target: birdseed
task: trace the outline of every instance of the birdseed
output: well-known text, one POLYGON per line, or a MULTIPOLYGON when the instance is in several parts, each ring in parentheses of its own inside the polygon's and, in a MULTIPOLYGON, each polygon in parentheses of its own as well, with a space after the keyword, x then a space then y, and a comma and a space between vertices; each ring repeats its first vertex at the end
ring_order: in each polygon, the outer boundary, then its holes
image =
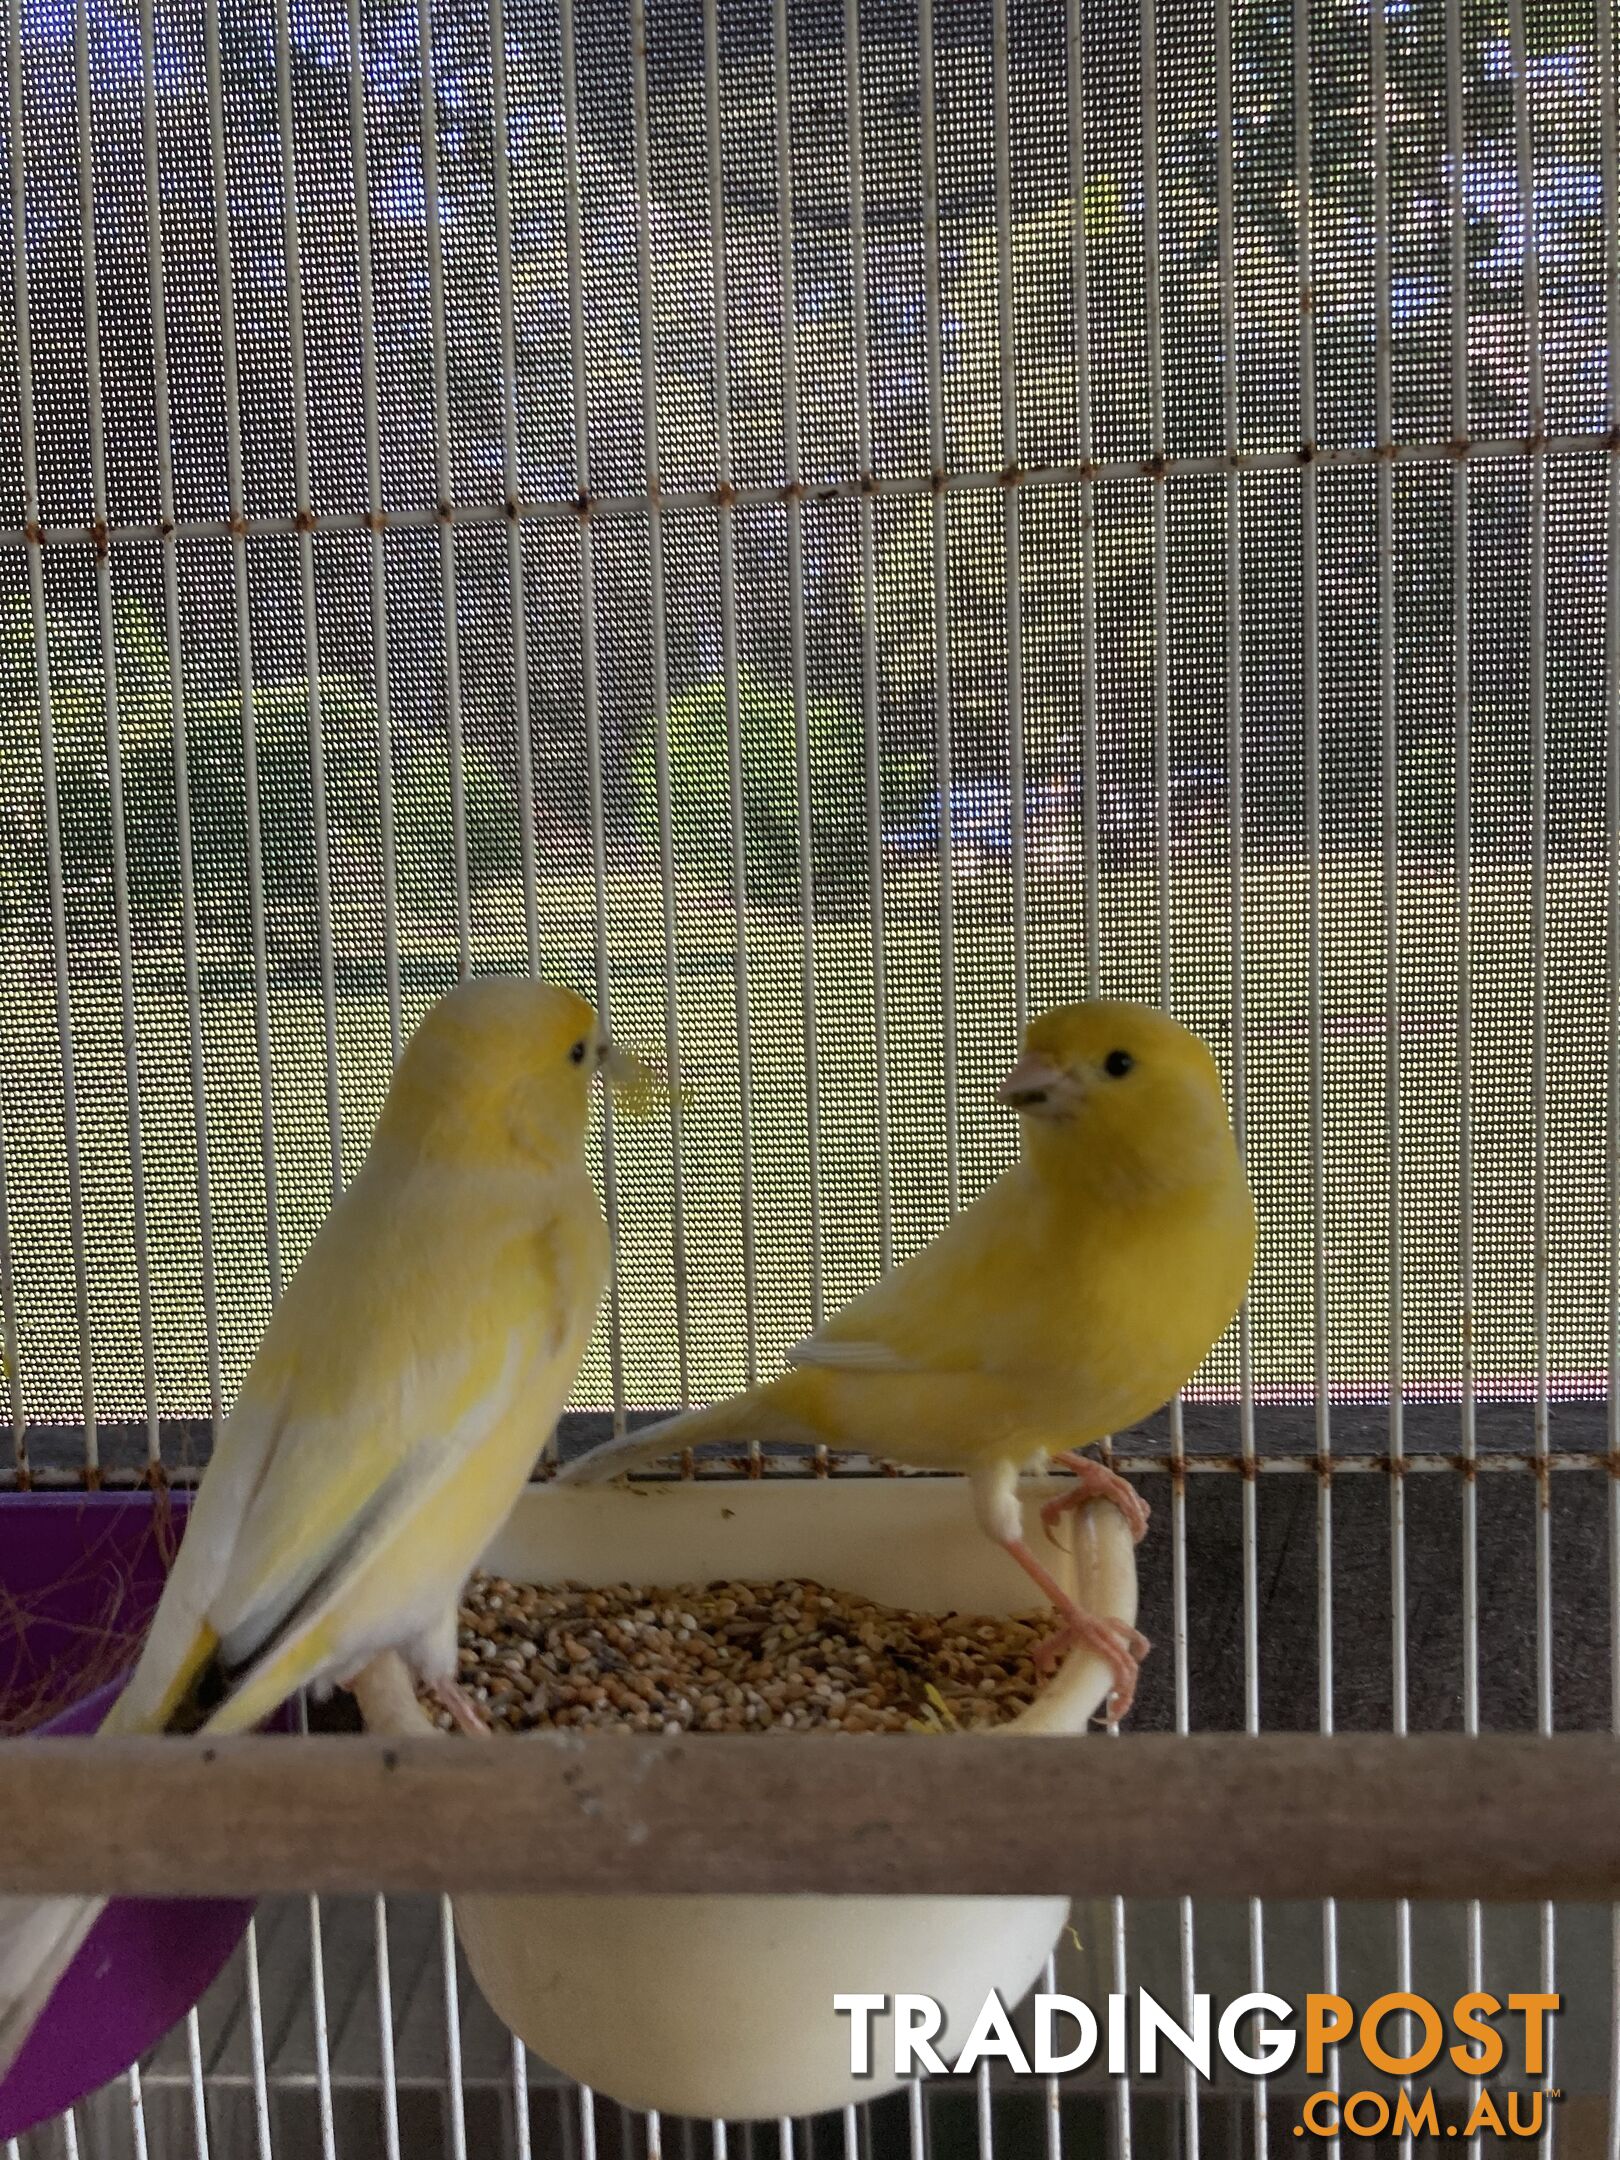
MULTIPOLYGON (((479 1574, 469 1583, 459 1615, 459 1681, 497 1731, 590 1728, 672 1733, 790 1731, 896 1732, 911 1729, 984 1729, 1008 1722, 1032 1702, 1042 1683, 1032 1652, 1053 1627, 1050 1612, 1007 1616, 905 1612, 807 1580, 639 1586, 532 1585, 479 1574)), ((424 1705, 441 1729, 452 1729, 449 1714, 424 1696, 424 1705)))

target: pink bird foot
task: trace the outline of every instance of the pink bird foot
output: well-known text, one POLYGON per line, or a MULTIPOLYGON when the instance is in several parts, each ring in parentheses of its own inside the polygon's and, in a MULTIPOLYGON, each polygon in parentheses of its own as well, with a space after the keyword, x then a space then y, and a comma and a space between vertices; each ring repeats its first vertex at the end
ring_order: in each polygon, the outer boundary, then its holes
POLYGON ((1060 1617, 1061 1626, 1034 1649, 1034 1661, 1043 1674, 1049 1673, 1069 1650, 1083 1645, 1095 1651, 1108 1664, 1113 1682, 1107 1703, 1107 1716, 1116 1723, 1128 1713, 1134 1699, 1139 1665, 1152 1647, 1145 1637, 1123 1620, 1090 1614, 1066 1593, 1021 1539, 1004 1540, 1004 1548, 1045 1594, 1060 1617))
POLYGON ((1090 1458, 1074 1453, 1063 1453, 1050 1458, 1073 1472, 1076 1489, 1053 1497, 1041 1506, 1041 1520, 1049 1536, 1053 1525, 1064 1511, 1083 1505, 1094 1499, 1106 1499, 1118 1508, 1130 1529, 1133 1543, 1140 1543, 1147 1529, 1151 1512, 1148 1505, 1123 1477, 1090 1458))
POLYGON ((1037 1645, 1032 1655, 1039 1670, 1049 1675, 1072 1649, 1084 1645, 1096 1651, 1108 1664, 1114 1680, 1105 1709, 1110 1722, 1121 1722, 1132 1707, 1140 1663, 1152 1646, 1135 1628, 1116 1618, 1095 1616, 1071 1604, 1064 1615, 1064 1624, 1037 1645))
POLYGON ((448 1711, 460 1732, 473 1737, 488 1737, 490 1727, 468 1693, 453 1679, 440 1679, 430 1683, 433 1695, 443 1708, 448 1711))

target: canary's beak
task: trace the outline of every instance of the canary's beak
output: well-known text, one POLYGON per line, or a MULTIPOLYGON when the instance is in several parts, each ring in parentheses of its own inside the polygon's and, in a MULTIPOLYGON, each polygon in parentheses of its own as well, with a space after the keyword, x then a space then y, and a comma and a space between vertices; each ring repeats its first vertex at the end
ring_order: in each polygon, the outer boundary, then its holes
POLYGON ((998 1089, 998 1101, 1021 1111, 1041 1108, 1049 1103, 1065 1078, 1063 1070, 1046 1057, 1026 1052, 1009 1071, 998 1089))

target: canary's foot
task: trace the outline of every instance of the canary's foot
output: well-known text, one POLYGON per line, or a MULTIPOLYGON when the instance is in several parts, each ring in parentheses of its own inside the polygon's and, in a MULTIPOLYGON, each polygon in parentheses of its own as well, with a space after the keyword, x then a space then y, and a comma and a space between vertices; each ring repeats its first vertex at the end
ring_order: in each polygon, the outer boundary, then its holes
POLYGON ((1125 1621, 1088 1613, 1061 1587, 1020 1538, 1002 1540, 1004 1548, 1040 1588, 1059 1614, 1062 1625, 1033 1651, 1035 1662, 1043 1673, 1050 1672, 1067 1651, 1084 1643, 1107 1662, 1114 1680, 1107 1704, 1109 1718, 1118 1721, 1127 1713, 1134 1698, 1138 1666, 1151 1647, 1147 1640, 1125 1621))
POLYGON ((1064 1613, 1064 1624, 1036 1647, 1032 1655, 1039 1670, 1049 1675, 1069 1652, 1082 1644, 1094 1650, 1108 1663, 1114 1681, 1107 1701, 1107 1717, 1117 1723, 1127 1715, 1133 1703, 1139 1666, 1151 1646, 1138 1631, 1121 1620, 1089 1614, 1072 1604, 1064 1613))
POLYGON ((469 1695, 452 1679, 440 1679, 430 1683, 433 1694, 442 1707, 448 1711, 461 1732, 475 1738, 489 1735, 489 1725, 469 1695))
POLYGON ((1074 1453, 1062 1453, 1051 1458, 1073 1472, 1076 1488, 1047 1500, 1041 1510, 1042 1523, 1049 1535, 1053 1524, 1064 1511, 1083 1505, 1093 1499, 1106 1499, 1118 1508, 1130 1529, 1133 1543, 1140 1543, 1147 1529, 1151 1512, 1148 1505, 1123 1477, 1090 1458, 1074 1453))

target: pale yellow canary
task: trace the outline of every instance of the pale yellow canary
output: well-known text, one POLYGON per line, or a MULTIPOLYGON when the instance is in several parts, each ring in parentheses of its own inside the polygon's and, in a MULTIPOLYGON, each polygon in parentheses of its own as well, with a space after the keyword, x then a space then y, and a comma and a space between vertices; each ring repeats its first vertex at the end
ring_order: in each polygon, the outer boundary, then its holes
POLYGON ((1081 1642, 1105 1655, 1114 1673, 1111 1715, 1128 1710, 1145 1641, 1121 1622, 1089 1615, 1064 1593, 1023 1538, 1015 1484, 1020 1471, 1054 1460, 1076 1473, 1076 1491, 1047 1508, 1047 1517, 1093 1495, 1114 1500, 1140 1538, 1148 1510, 1124 1479, 1074 1452, 1149 1415, 1181 1386, 1234 1316, 1248 1283, 1256 1243, 1255 1212, 1212 1056, 1201 1040, 1163 1013, 1134 1003, 1088 1002, 1053 1009, 1028 1025, 1022 1054, 998 1092, 1021 1119, 1021 1157, 931 1243, 847 1305, 789 1354, 782 1377, 597 1448, 561 1472, 563 1482, 604 1480, 688 1446, 773 1440, 814 1444, 969 1475, 980 1520, 1056 1606, 1064 1625, 1045 1648, 1048 1659, 1081 1642))
MULTIPOLYGON (((599 1072, 637 1088, 648 1073, 609 1045, 591 1006, 569 990, 520 978, 465 982, 434 1005, 406 1045, 362 1168, 321 1229, 273 1313, 197 1492, 190 1521, 134 1673, 101 1729, 121 1733, 248 1731, 299 1689, 346 1682, 376 1654, 390 1648, 470 1726, 479 1722, 457 1686, 457 1601, 464 1581, 517 1498, 574 1378, 607 1280, 609 1237, 584 1153, 592 1084, 599 1072)), ((100 1907, 93 1899, 0 1899, 0 2069, 9 2064, 100 1907)))

